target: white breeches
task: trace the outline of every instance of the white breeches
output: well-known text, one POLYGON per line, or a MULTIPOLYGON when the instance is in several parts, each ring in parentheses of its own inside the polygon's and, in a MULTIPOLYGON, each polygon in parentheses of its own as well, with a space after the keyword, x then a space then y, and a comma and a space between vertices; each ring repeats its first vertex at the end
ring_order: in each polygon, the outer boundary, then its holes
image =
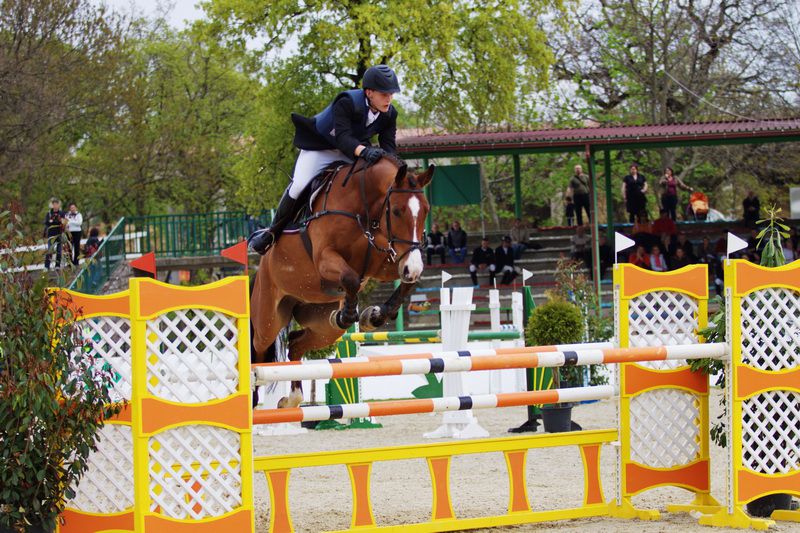
POLYGON ((335 161, 341 161, 352 162, 351 158, 347 157, 344 153, 337 149, 331 149, 329 150, 314 151, 308 150, 301 150, 296 161, 293 178, 289 188, 289 194, 291 198, 297 199, 301 193, 316 175, 317 175, 329 164, 335 161))
MULTIPOLYGON (((469 271, 473 273, 478 271, 477 265, 471 264, 469 266, 469 271)), ((490 273, 491 272, 495 272, 496 268, 496 264, 490 264, 488 265, 490 273)))

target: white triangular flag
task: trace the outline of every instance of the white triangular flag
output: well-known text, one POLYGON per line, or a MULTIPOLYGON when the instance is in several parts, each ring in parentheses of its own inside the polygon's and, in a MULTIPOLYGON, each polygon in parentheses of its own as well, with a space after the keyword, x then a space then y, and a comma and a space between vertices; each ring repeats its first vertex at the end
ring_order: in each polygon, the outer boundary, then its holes
POLYGON ((622 251, 626 250, 634 246, 636 242, 628 237, 615 231, 615 255, 622 251))
POLYGON ((732 233, 728 232, 727 237, 727 253, 728 259, 731 254, 748 247, 748 243, 744 240, 732 233))
POLYGON ((444 284, 451 279, 452 279, 452 275, 451 275, 445 271, 442 271, 442 285, 444 288, 444 284))
POLYGON ((522 269, 522 278, 523 284, 534 275, 532 272, 526 269, 522 269))

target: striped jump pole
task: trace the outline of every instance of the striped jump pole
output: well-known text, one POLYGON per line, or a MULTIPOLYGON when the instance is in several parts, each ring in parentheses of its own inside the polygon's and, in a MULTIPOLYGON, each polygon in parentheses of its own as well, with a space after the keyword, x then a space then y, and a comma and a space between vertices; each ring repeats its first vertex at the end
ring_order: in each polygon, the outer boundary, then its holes
POLYGON ((351 362, 347 360, 325 364, 314 363, 289 366, 269 364, 255 368, 257 386, 271 382, 385 376, 495 370, 503 369, 575 366, 705 358, 723 358, 726 352, 726 343, 705 344, 679 345, 652 347, 580 349, 545 352, 521 352, 519 348, 510 353, 497 354, 498 350, 478 350, 469 355, 459 353, 460 357, 409 358, 386 360, 382 357, 374 357, 367 361, 351 362))
POLYGON ((315 406, 260 410, 253 411, 253 425, 290 422, 290 423, 352 418, 427 413, 522 406, 534 404, 545 404, 605 399, 613 397, 616 393, 613 386, 600 386, 571 388, 469 396, 359 403, 327 406, 315 406))
POLYGON ((251 365, 252 368, 272 368, 314 365, 347 364, 419 359, 496 356, 510 354, 572 351, 587 349, 598 349, 613 348, 614 344, 610 342, 598 342, 594 343, 585 343, 523 347, 493 348, 466 350, 450 350, 435 352, 424 352, 408 354, 396 354, 372 356, 361 356, 340 358, 314 359, 295 361, 287 361, 271 363, 256 363, 251 365))

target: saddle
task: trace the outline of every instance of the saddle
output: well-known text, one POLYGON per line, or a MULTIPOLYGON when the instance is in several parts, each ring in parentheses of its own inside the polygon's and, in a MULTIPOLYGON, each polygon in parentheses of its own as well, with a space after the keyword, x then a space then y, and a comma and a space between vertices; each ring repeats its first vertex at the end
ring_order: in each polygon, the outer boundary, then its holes
POLYGON ((285 231, 299 231, 305 224, 307 219, 313 215, 313 210, 312 205, 317 196, 328 184, 342 167, 351 165, 352 164, 344 161, 334 161, 328 165, 317 175, 300 195, 297 201, 297 205, 300 206, 292 221, 287 227, 285 231))

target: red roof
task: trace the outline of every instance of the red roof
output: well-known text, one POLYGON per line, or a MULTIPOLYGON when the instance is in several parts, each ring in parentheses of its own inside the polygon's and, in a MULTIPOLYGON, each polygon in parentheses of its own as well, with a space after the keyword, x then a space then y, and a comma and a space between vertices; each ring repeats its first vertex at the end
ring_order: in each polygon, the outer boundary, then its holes
POLYGON ((420 153, 455 152, 549 148, 579 149, 588 144, 593 146, 648 143, 666 143, 684 141, 704 141, 751 138, 755 140, 789 136, 800 136, 800 118, 751 121, 717 122, 705 122, 632 126, 601 126, 595 127, 483 133, 473 133, 412 136, 398 139, 398 150, 403 155, 420 153))

